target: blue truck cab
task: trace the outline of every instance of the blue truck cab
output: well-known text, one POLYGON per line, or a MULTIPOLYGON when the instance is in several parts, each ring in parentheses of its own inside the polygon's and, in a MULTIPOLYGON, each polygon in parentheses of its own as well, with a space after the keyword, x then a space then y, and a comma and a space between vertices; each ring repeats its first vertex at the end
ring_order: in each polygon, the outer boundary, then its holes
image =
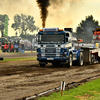
POLYGON ((44 29, 40 29, 38 33, 37 42, 38 40, 37 53, 37 60, 38 60, 41 67, 43 67, 48 63, 52 63, 53 66, 57 66, 60 65, 65 64, 66 67, 70 67, 75 63, 79 65, 83 65, 83 54, 82 49, 75 49, 75 47, 74 47, 72 42, 72 38, 71 31, 72 33, 72 28, 66 28, 62 29, 56 28, 42 28, 44 29))

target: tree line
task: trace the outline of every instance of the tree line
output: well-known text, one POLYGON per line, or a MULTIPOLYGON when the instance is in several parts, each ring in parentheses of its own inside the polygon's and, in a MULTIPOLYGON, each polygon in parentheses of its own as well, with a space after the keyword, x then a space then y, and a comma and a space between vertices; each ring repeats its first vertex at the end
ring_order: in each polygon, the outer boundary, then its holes
MULTIPOLYGON (((14 17, 14 23, 12 23, 11 28, 15 29, 13 30, 16 32, 12 34, 17 36, 19 33, 19 37, 20 35, 21 37, 29 40, 33 38, 35 36, 31 35, 30 36, 30 32, 38 31, 39 27, 35 26, 35 22, 34 17, 30 15, 20 14, 15 14, 14 17)), ((84 42, 91 42, 92 40, 92 36, 93 32, 91 32, 97 28, 100 28, 99 23, 99 21, 95 20, 93 17, 93 15, 89 15, 87 16, 86 16, 85 20, 81 20, 81 21, 78 25, 76 29, 75 35, 79 40, 79 38, 83 39, 84 42)), ((5 16, 9 16, 7 15, 0 15, 0 27, 1 35, 3 35, 4 29, 5 16)))
MULTIPOLYGON (((20 36, 25 39, 32 40, 32 38, 35 36, 29 34, 31 33, 29 32, 33 33, 34 31, 38 31, 39 27, 35 26, 35 22, 34 17, 30 15, 26 15, 22 14, 21 15, 19 14, 15 14, 13 19, 14 21, 15 22, 11 24, 13 25, 9 26, 14 29, 15 33, 14 32, 12 37, 17 36, 18 36, 19 33, 19 37, 20 36)), ((6 16, 8 17, 8 21, 9 19, 8 15, 5 14, 5 15, 0 15, 0 26, 1 36, 4 37, 6 37, 4 35, 4 31, 5 17, 6 16)), ((8 38, 10 38, 9 35, 8 38)))
POLYGON ((16 14, 14 17, 14 24, 13 22, 11 26, 16 32, 16 36, 19 32, 21 36, 21 34, 26 35, 29 33, 39 29, 39 27, 35 26, 35 24, 34 17, 29 15, 28 16, 23 14, 19 15, 20 14, 16 14))
POLYGON ((96 30, 96 28, 100 28, 99 21, 95 20, 92 15, 88 15, 90 16, 86 16, 85 20, 83 20, 79 23, 77 29, 76 27, 76 31, 75 34, 76 32, 76 36, 79 40, 79 38, 83 39, 84 42, 92 42, 93 30, 96 30))

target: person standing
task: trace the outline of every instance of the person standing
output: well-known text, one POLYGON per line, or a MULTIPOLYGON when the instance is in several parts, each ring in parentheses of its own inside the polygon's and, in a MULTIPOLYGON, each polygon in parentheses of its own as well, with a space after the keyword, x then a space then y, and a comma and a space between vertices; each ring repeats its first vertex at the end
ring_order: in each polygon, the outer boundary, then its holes
POLYGON ((24 50, 24 40, 22 40, 22 50, 24 50))

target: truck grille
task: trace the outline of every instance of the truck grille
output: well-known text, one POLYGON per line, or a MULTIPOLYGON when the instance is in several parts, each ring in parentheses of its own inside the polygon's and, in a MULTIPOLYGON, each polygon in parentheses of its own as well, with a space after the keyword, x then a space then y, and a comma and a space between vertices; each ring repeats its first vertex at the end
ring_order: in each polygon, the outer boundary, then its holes
POLYGON ((55 45, 46 45, 46 47, 55 47, 55 45))
POLYGON ((45 51, 45 53, 60 53, 60 49, 54 48, 46 48, 45 51))
POLYGON ((56 53, 56 49, 47 49, 46 48, 45 53, 56 53))
POLYGON ((41 49, 41 50, 42 55, 40 56, 45 57, 56 57, 60 56, 60 48, 44 48, 46 49, 41 49))

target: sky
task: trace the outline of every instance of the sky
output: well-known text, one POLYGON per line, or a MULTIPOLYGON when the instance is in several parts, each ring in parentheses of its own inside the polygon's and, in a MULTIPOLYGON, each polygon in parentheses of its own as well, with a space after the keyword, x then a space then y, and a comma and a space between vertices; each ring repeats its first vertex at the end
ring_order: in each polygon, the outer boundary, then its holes
MULTIPOLYGON (((93 15, 94 19, 99 21, 99 26, 100 24, 100 0, 49 0, 50 4, 50 6, 46 9, 48 10, 48 14, 46 20, 45 27, 51 27, 68 28, 73 28, 74 32, 75 31, 77 26, 79 25, 82 20, 85 20, 86 16, 93 15)), ((40 14, 40 10, 36 1, 37 0, 0 0, 0 14, 2 15, 7 14, 10 20, 9 19, 8 34, 10 36, 15 35, 15 33, 14 29, 11 28, 12 23, 14 22, 13 19, 15 14, 20 14, 21 16, 21 13, 26 15, 30 15, 34 17, 35 23, 35 25, 39 27, 40 28, 42 28, 42 22, 40 14)), ((36 34, 36 32, 33 33, 36 34)))

